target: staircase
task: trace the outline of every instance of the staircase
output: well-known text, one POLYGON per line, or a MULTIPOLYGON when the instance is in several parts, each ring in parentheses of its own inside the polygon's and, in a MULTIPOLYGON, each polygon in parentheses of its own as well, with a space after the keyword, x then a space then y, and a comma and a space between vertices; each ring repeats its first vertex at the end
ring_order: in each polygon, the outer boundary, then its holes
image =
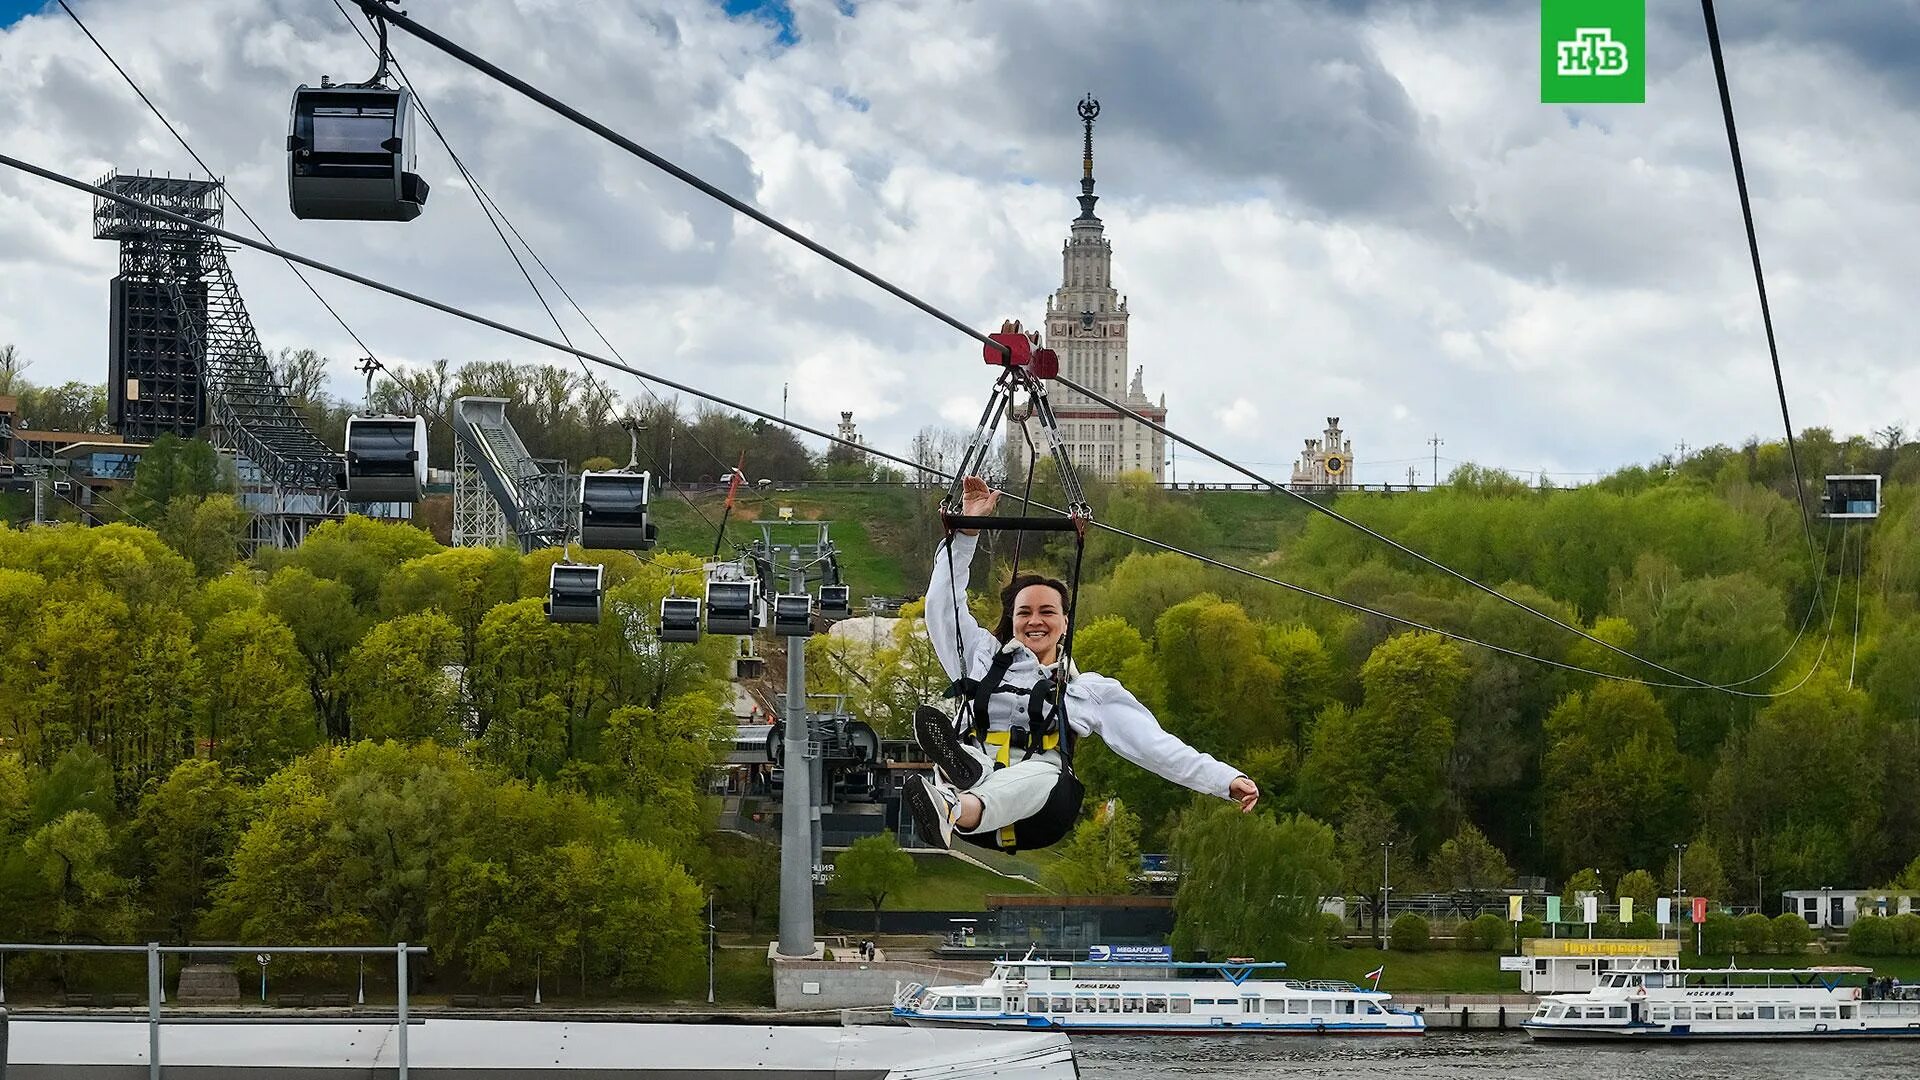
MULTIPOLYGON (((565 544, 574 510, 564 462, 533 458, 505 415, 506 398, 462 397, 454 402, 453 424, 458 454, 455 479, 457 507, 475 501, 475 486, 483 488, 505 520, 505 529, 524 551, 565 544)), ((456 521, 456 544, 486 543, 490 530, 480 527, 461 529, 462 521, 456 521)))

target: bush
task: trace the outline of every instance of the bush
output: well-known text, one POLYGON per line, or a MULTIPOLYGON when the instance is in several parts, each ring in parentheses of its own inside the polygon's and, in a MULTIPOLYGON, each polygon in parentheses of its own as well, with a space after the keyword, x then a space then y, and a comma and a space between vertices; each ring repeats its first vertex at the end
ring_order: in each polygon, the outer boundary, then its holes
POLYGON ((1637 911, 1631 923, 1623 929, 1626 937, 1638 939, 1652 939, 1660 936, 1660 926, 1654 914, 1648 911, 1637 911))
POLYGON ((1395 950, 1409 952, 1426 950, 1430 943, 1430 926, 1427 919, 1419 915, 1408 913, 1394 919, 1389 930, 1390 947, 1395 950))
POLYGON ((1891 948, 1890 953, 1905 956, 1920 955, 1920 914, 1908 913, 1894 916, 1888 919, 1891 929, 1891 948))
POLYGON ((1711 911, 1701 926, 1699 934, 1702 955, 1732 953, 1737 947, 1737 919, 1723 912, 1711 911))
MULTIPOLYGON (((1883 956, 1893 954, 1895 950, 1893 929, 1889 918, 1873 915, 1865 915, 1858 918, 1849 930, 1847 938, 1847 951, 1864 956, 1883 956)), ((1811 937, 1811 926, 1807 933, 1811 937)))
POLYGON ((1320 938, 1322 946, 1328 948, 1346 947, 1347 942, 1347 927, 1344 918, 1340 915, 1328 912, 1322 914, 1320 938))
POLYGON ((1775 949, 1781 953, 1796 954, 1803 952, 1813 937, 1812 927, 1801 916, 1791 913, 1784 913, 1771 920, 1771 935, 1775 949))
POLYGON ((1627 936, 1625 927, 1615 916, 1602 913, 1594 925, 1593 936, 1597 938, 1608 939, 1619 939, 1627 936))
POLYGON ((1505 949, 1511 938, 1510 924, 1498 915, 1487 913, 1462 924, 1456 932, 1455 943, 1460 951, 1488 951, 1505 949))
POLYGON ((1539 918, 1532 916, 1526 916, 1519 924, 1519 937, 1523 940, 1545 937, 1547 932, 1544 922, 1539 918))
POLYGON ((1739 951, 1750 954, 1768 953, 1772 948, 1772 921, 1762 913, 1754 912, 1740 917, 1737 921, 1735 936, 1739 951))

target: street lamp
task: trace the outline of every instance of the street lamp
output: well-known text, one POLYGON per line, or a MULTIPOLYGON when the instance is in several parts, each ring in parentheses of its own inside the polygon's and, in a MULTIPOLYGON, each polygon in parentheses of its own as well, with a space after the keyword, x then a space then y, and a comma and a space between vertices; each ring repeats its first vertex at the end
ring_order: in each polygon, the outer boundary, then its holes
POLYGON ((256 960, 260 968, 260 999, 263 1005, 267 1002, 267 968, 271 958, 270 954, 262 953, 256 955, 256 960))
POLYGON ((1380 912, 1380 920, 1382 929, 1381 938, 1381 951, 1388 951, 1390 947, 1390 925, 1388 921, 1388 902, 1390 889, 1389 878, 1390 854, 1394 842, 1386 841, 1381 843, 1383 855, 1383 873, 1380 912))
MULTIPOLYGON (((1672 845, 1675 853, 1675 873, 1674 910, 1673 914, 1676 938, 1680 936, 1678 928, 1680 924, 1680 909, 1682 902, 1682 872, 1684 853, 1688 845, 1684 843, 1676 843, 1672 845)), ((1662 932, 1664 938, 1664 927, 1662 932)))

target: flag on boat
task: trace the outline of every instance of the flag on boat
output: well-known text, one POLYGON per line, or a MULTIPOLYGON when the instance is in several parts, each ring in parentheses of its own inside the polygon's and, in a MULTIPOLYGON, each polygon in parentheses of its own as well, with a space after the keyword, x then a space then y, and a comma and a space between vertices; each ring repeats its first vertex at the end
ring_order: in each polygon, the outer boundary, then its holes
POLYGON ((1384 965, 1383 965, 1367 973, 1363 977, 1372 981, 1376 990, 1384 971, 1384 965))

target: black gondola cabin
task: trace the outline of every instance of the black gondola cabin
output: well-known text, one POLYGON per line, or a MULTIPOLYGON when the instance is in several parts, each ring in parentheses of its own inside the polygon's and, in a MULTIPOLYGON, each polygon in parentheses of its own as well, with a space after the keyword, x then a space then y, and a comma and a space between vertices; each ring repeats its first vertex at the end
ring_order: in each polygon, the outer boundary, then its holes
POLYGON ((592 624, 600 622, 603 596, 603 566, 557 563, 550 570, 549 593, 545 609, 549 622, 592 624))
POLYGON ((429 186, 416 172, 410 92, 378 86, 302 86, 295 90, 288 139, 289 199, 294 216, 305 219, 408 221, 420 215, 429 186))
POLYGON ((650 474, 645 472, 589 472, 582 472, 579 495, 580 537, 582 546, 593 549, 618 550, 644 550, 655 546, 656 528, 648 519, 650 474))
POLYGON ((706 590, 706 631, 711 634, 732 635, 751 635, 754 630, 754 584, 750 581, 709 581, 706 590))
POLYGON ((347 501, 357 503, 380 502, 419 502, 423 495, 427 477, 427 432, 423 417, 357 416, 348 417, 341 485, 347 501))
POLYGON ((665 642, 694 643, 700 641, 700 599, 692 597, 668 597, 661 600, 659 640, 665 642))
POLYGON ((851 617, 851 608, 850 587, 843 585, 821 585, 819 592, 819 603, 820 613, 823 618, 831 620, 847 619, 851 617))
POLYGON ((773 632, 779 636, 793 637, 810 636, 812 632, 811 618, 812 598, 807 594, 776 594, 773 607, 773 632))

